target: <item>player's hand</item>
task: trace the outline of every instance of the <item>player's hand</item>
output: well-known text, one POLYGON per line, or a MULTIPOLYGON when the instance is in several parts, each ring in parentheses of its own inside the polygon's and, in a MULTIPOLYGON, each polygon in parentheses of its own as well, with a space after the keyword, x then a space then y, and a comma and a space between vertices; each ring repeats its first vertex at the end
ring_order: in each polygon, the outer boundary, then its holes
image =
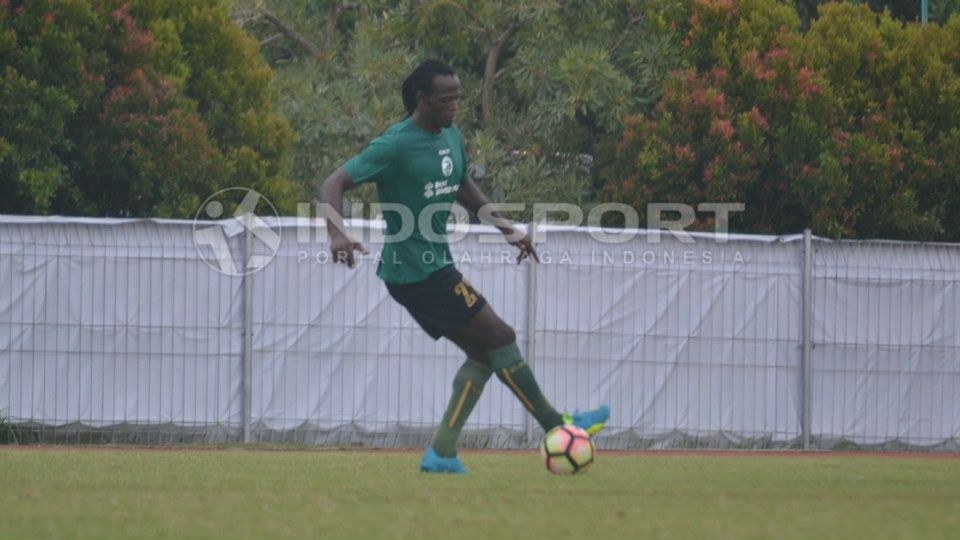
POLYGON ((360 242, 355 241, 343 235, 331 240, 331 250, 335 263, 343 263, 352 269, 357 265, 354 257, 354 251, 358 251, 365 255, 370 253, 360 242))
POLYGON ((520 252, 517 257, 517 264, 519 264, 529 256, 534 260, 539 263, 540 261, 539 257, 535 248, 531 237, 528 235, 518 240, 510 243, 519 249, 520 252))

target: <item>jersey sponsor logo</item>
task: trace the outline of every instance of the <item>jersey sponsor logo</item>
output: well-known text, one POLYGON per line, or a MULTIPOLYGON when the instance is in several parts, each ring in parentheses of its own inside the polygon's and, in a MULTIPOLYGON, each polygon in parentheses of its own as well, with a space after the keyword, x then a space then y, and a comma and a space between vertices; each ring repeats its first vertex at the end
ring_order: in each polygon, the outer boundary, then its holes
POLYGON ((427 182, 424 186, 424 198, 428 199, 440 195, 454 193, 459 189, 459 185, 449 185, 449 181, 443 180, 444 181, 427 182))

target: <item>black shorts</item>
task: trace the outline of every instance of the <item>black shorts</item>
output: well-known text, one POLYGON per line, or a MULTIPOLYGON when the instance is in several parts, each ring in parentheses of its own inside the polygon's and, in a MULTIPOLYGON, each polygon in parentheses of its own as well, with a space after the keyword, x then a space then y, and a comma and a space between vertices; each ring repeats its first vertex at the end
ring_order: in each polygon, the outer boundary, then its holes
POLYGON ((423 281, 407 284, 397 284, 385 283, 389 293, 397 302, 403 305, 424 330, 436 341, 443 336, 452 337, 487 305, 485 298, 475 290, 463 277, 453 264, 431 274, 423 281))

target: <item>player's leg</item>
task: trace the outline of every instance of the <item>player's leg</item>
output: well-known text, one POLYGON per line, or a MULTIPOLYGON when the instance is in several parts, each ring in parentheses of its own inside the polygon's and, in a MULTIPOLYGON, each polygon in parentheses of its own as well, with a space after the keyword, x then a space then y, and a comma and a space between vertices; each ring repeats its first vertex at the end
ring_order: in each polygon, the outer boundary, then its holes
POLYGON ((545 432, 564 423, 577 425, 592 435, 600 431, 609 417, 609 407, 605 406, 589 411, 560 415, 543 395, 532 371, 523 358, 516 341, 515 330, 500 318, 490 306, 486 305, 474 318, 450 339, 472 357, 489 366, 502 382, 507 385, 530 413, 534 416, 545 432))
MULTIPOLYGON (((426 281, 405 285, 387 285, 390 295, 404 306, 425 331, 434 339, 455 334, 485 306, 485 300, 471 288, 456 269, 452 266, 432 274, 426 281)), ((466 469, 457 456, 457 441, 464 425, 472 410, 482 394, 483 389, 492 372, 488 362, 479 360, 471 351, 467 351, 468 358, 460 367, 453 381, 453 391, 441 422, 421 462, 421 470, 426 472, 465 473, 466 469)))
POLYGON ((461 432, 466 421, 482 394, 483 389, 492 372, 490 368, 472 359, 468 358, 461 366, 454 378, 452 395, 445 411, 440 425, 435 432, 430 444, 422 459, 420 469, 424 472, 434 472, 464 474, 468 471, 457 456, 457 443, 461 432))
POLYGON ((457 441, 465 423, 482 394, 485 384, 493 372, 490 368, 469 357, 460 367, 453 381, 453 392, 440 424, 431 442, 431 446, 439 457, 448 458, 457 457, 457 441))
POLYGON ((498 378, 507 386, 534 417, 545 431, 557 426, 563 424, 563 416, 550 404, 541 391, 532 371, 524 360, 516 342, 515 331, 497 315, 488 304, 456 334, 449 338, 465 351, 473 351, 473 355, 489 365, 498 378))
MULTIPOLYGON (((451 266, 432 275, 426 281, 408 285, 388 285, 389 293, 407 309, 428 334, 435 339, 444 336, 451 340, 467 353, 468 358, 454 378, 453 393, 443 416, 443 420, 421 462, 421 470, 429 472, 465 473, 466 469, 456 456, 457 441, 464 424, 482 393, 483 387, 494 371, 534 416, 546 431, 565 422, 565 418, 556 411, 543 396, 530 369, 523 360, 518 347, 514 330, 497 316, 480 294, 476 292, 455 268, 451 266)), ((580 425, 576 414, 571 421, 580 425)), ((594 432, 603 426, 601 422, 594 432)), ((602 416, 606 420, 606 411, 602 416)))

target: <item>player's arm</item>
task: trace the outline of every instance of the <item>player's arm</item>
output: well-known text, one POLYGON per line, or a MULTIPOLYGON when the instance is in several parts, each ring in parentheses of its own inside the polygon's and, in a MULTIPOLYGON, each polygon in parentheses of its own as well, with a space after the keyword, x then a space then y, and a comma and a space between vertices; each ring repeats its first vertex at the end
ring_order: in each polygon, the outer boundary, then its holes
POLYGON ((344 193, 354 186, 351 177, 344 167, 339 167, 324 182, 320 190, 321 214, 326 219, 331 241, 331 251, 335 261, 345 263, 351 268, 355 267, 354 250, 359 251, 364 254, 370 253, 361 243, 350 238, 346 233, 342 218, 344 193))
POLYGON ((517 247, 520 251, 517 260, 518 265, 529 255, 539 263, 539 258, 529 235, 525 236, 514 228, 510 221, 503 216, 487 198, 472 179, 466 178, 461 183, 458 193, 457 202, 469 211, 477 213, 481 220, 495 226, 506 236, 509 243, 517 247))

